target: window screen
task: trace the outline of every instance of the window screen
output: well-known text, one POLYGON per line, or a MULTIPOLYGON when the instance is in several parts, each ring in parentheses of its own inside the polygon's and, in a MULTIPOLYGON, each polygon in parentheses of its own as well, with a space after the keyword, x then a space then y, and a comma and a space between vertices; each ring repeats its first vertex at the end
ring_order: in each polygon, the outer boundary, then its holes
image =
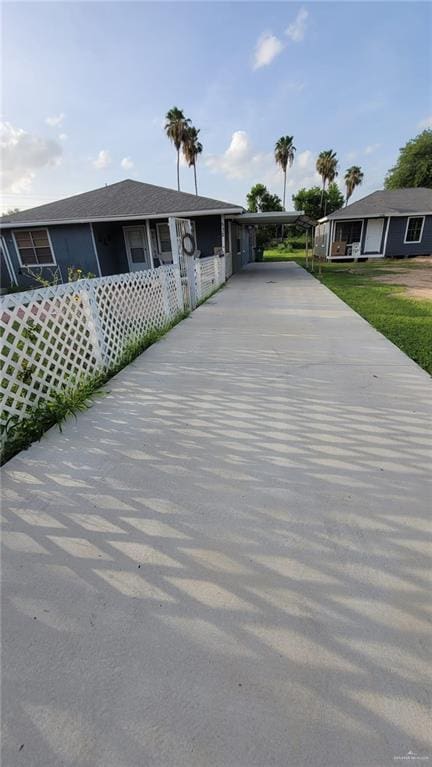
POLYGON ((26 266, 43 265, 49 265, 55 263, 46 228, 36 230, 23 230, 15 231, 14 235, 22 265, 26 266))
POLYGON ((342 241, 351 244, 355 242, 360 242, 362 227, 362 221, 341 221, 336 223, 335 241, 337 242, 342 241))
POLYGON ((406 242, 420 242, 422 233, 423 223, 423 217, 413 217, 408 219, 408 223, 406 237, 406 242))

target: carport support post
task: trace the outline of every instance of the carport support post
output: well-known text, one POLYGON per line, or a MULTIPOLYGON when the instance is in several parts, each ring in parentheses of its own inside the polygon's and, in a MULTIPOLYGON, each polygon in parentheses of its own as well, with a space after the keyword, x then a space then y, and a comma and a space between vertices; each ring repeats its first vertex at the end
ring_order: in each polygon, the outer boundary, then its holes
POLYGON ((306 250, 305 248, 306 256, 306 268, 308 268, 309 254, 309 231, 310 230, 306 229, 306 250))

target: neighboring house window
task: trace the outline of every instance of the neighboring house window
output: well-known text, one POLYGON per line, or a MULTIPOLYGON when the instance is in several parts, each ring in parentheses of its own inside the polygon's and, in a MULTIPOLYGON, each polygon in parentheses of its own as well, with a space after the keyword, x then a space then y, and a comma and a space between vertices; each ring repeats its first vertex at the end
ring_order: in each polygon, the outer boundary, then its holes
POLYGON ((355 242, 360 242, 362 229, 362 220, 358 221, 343 221, 337 222, 334 240, 336 242, 342 241, 351 244, 355 242))
POLYGON ((421 241, 423 231, 424 221, 424 217, 408 217, 405 239, 405 243, 417 243, 421 241))
POLYGON ((55 261, 47 229, 37 229, 35 230, 20 230, 13 233, 22 266, 39 266, 55 264, 55 261))

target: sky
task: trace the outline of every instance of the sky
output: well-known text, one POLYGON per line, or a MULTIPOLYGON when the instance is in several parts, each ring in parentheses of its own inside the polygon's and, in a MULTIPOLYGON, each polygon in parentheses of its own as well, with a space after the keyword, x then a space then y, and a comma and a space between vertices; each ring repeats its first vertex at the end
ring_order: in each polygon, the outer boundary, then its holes
MULTIPOLYGON (((293 135, 297 155, 288 173, 287 209, 291 208, 291 194, 320 182, 314 166, 319 151, 334 148, 339 158, 339 184, 343 190, 343 174, 351 164, 361 165, 365 181, 351 201, 382 187, 385 174, 397 159, 398 149, 425 127, 432 127, 431 73, 432 69, 430 37, 432 4, 412 2, 103 2, 95 2, 24 2, 2 3, 2 210, 16 207, 23 209, 129 178, 169 187, 176 187, 175 151, 163 132, 164 115, 174 104, 182 109, 200 131, 204 151, 198 162, 199 194, 242 205, 252 184, 262 182, 282 198, 282 174, 274 163, 274 142, 282 135, 293 135)), ((193 192, 193 170, 181 165, 182 190, 193 192)))

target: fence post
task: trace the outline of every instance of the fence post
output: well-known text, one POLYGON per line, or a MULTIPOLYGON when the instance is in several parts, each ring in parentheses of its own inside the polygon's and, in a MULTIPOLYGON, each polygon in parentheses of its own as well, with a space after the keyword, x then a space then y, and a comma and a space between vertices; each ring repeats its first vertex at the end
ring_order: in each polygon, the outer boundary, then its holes
POLYGON ((166 267, 160 267, 157 271, 158 276, 161 287, 162 299, 164 307, 165 318, 168 323, 171 319, 171 310, 170 308, 169 297, 167 279, 166 267))
POLYGON ((194 256, 185 255, 184 257, 186 262, 186 272, 188 283, 191 306, 192 310, 196 308, 197 302, 197 292, 195 278, 195 260, 194 256))
POLYGON ((94 287, 90 281, 83 281, 82 288, 79 292, 87 318, 89 331, 98 365, 103 369, 108 368, 108 360, 105 349, 105 341, 100 321, 99 310, 96 297, 94 293, 94 287))
POLYGON ((177 265, 172 266, 175 281, 175 285, 177 300, 178 312, 184 312, 185 308, 184 295, 182 285, 180 269, 181 268, 177 265))
POLYGON ((194 265, 195 273, 196 285, 197 301, 201 300, 202 296, 202 291, 201 268, 200 259, 195 259, 194 265))
POLYGON ((221 257, 219 257, 219 262, 218 266, 219 272, 219 288, 226 280, 226 276, 225 259, 225 255, 221 257))

